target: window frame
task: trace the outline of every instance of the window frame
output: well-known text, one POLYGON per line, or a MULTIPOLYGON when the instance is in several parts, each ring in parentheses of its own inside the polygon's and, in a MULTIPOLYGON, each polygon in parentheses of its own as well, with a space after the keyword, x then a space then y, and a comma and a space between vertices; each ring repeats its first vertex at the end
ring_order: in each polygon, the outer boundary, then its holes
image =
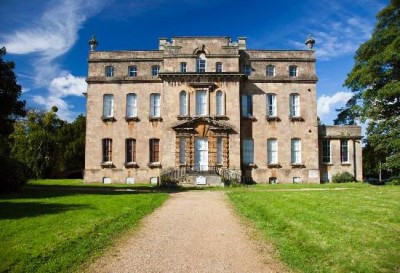
POLYGON ((160 118, 161 116, 161 94, 157 93, 151 93, 150 96, 150 110, 149 115, 150 113, 150 118, 160 118), (158 97, 158 104, 155 102, 157 102, 156 98, 158 97))
POLYGON ((247 76, 251 76, 252 72, 252 68, 251 65, 244 65, 243 68, 243 73, 247 76))
POLYGON ((267 65, 266 68, 266 76, 269 77, 275 77, 275 66, 273 65, 267 65))
POLYGON ((242 144, 242 163, 245 165, 253 165, 254 163, 254 139, 243 139, 242 144))
POLYGON ((242 97, 242 114, 241 112, 242 117, 246 118, 250 118, 253 117, 253 96, 249 94, 243 94, 242 97))
POLYGON ((186 73, 187 71, 187 63, 185 62, 181 62, 180 65, 180 72, 182 73, 186 73))
POLYGON ((130 65, 132 66, 128 66, 128 76, 131 77, 137 77, 137 66, 135 65, 130 65))
POLYGON ((107 119, 108 118, 113 118, 114 116, 114 98, 113 94, 104 94, 103 97, 103 107, 102 112, 103 110, 102 117, 107 119), (110 98, 110 105, 108 105, 107 97, 108 98, 110 98), (107 111, 108 109, 109 107, 109 111, 107 111))
POLYGON ((223 71, 223 66, 222 62, 216 62, 216 68, 215 69, 216 73, 222 73, 223 71))
POLYGON ((295 164, 294 165, 298 164, 302 164, 302 150, 301 139, 297 138, 292 138, 291 141, 291 164, 295 164))
POLYGON ((102 141, 102 163, 112 163, 112 139, 110 138, 103 138, 102 141))
POLYGON ((105 66, 105 77, 114 77, 115 73, 115 70, 114 66, 110 65, 106 65, 108 66, 105 66))
POLYGON ((126 148, 126 155, 125 160, 126 164, 135 164, 136 162, 136 139, 132 138, 127 138, 125 142, 126 148))
POLYGON ((137 118, 138 116, 137 98, 137 94, 135 93, 128 93, 126 96, 126 118, 137 118), (135 98, 134 99, 134 105, 129 105, 130 100, 128 99, 131 97, 135 98), (131 111, 130 109, 132 108, 133 110, 131 111), (128 113, 131 112, 133 113, 128 113))
POLYGON ((275 138, 271 138, 267 140, 267 163, 272 165, 277 164, 278 164, 278 140, 275 138))
POLYGON ((329 164, 331 163, 331 141, 328 139, 323 139, 322 142, 322 163, 329 164))
POLYGON ((186 163, 186 137, 180 137, 179 140, 179 164, 181 165, 185 165, 186 163))
POLYGON ((160 71, 160 66, 158 65, 155 65, 151 66, 151 73, 152 77, 157 77, 160 71))
POLYGON ((290 105, 290 117, 293 118, 297 118, 301 117, 300 112, 301 114, 300 101, 300 95, 297 93, 293 93, 289 95, 290 105))
POLYGON ((266 95, 266 102, 267 104, 266 109, 267 111, 266 116, 269 117, 277 117, 277 95, 274 93, 269 93, 267 94, 266 95), (272 98, 272 99, 270 102, 270 98, 272 98))
POLYGON ((340 142, 340 156, 341 162, 342 164, 346 164, 350 163, 349 150, 349 140, 345 139, 341 139, 340 142))
POLYGON ((196 90, 196 95, 195 93, 196 99, 195 104, 196 102, 196 108, 195 110, 196 116, 205 116, 209 115, 209 111, 208 107, 209 103, 208 97, 209 97, 208 91, 203 89, 198 89, 200 90, 196 90), (204 94, 204 97, 202 101, 199 101, 199 94, 204 94), (203 109, 205 110, 202 112, 199 111, 203 109))
POLYGON ((224 142, 223 137, 217 137, 217 157, 216 161, 217 165, 223 165, 223 144, 224 142))
POLYGON ((200 54, 199 54, 196 59, 196 72, 199 73, 203 73, 207 72, 207 61, 206 57, 204 53, 200 54))
POLYGON ((156 138, 153 138, 149 139, 149 160, 150 164, 159 163, 160 161, 160 140, 156 138))
POLYGON ((223 91, 219 90, 217 90, 215 94, 216 94, 215 96, 216 110, 215 108, 216 114, 216 116, 225 116, 225 95, 223 91))
POLYGON ((182 90, 179 94, 179 116, 188 116, 189 114, 189 98, 188 100, 189 94, 184 90, 182 90), (183 97, 184 94, 184 99, 183 97))
POLYGON ((294 77, 298 77, 298 66, 294 65, 290 65, 289 68, 289 77, 294 78, 294 77))

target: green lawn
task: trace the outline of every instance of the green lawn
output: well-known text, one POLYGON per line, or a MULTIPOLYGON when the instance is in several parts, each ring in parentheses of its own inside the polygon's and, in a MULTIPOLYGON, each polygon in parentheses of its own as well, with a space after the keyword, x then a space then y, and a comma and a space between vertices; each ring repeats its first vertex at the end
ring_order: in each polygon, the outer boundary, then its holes
POLYGON ((239 212, 254 223, 266 240, 273 243, 277 248, 283 261, 296 271, 303 272, 400 272, 400 186, 373 186, 353 183, 351 184, 341 184, 312 186, 306 185, 282 185, 259 186, 247 188, 239 188, 228 192, 228 196, 239 212), (292 191, 301 187, 327 189, 327 191, 292 191), (348 188, 345 190, 328 190, 333 187, 348 188))
POLYGON ((135 190, 123 191, 112 191, 108 188, 103 188, 98 185, 91 188, 82 185, 81 180, 48 180, 44 181, 32 181, 20 194, 0 195, 0 272, 70 272, 78 269, 82 263, 99 255, 102 250, 125 232, 137 226, 139 220, 159 206, 168 198, 168 194, 140 187, 135 190))

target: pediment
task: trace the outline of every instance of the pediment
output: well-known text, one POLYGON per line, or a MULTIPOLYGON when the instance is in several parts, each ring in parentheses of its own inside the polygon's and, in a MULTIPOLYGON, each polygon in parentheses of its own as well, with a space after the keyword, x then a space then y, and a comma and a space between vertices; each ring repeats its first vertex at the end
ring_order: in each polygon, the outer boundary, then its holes
POLYGON ((204 125, 208 126, 209 130, 216 131, 223 131, 231 133, 235 133, 236 131, 230 125, 225 122, 221 121, 218 121, 210 117, 196 117, 189 120, 184 121, 172 127, 175 131, 191 131, 196 130, 199 126, 204 125))

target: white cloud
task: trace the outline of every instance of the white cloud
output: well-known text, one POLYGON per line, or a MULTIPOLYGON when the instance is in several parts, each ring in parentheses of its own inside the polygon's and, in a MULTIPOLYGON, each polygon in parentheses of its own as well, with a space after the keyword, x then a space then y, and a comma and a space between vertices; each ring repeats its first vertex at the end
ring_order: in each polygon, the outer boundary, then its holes
POLYGON ((333 107, 336 107, 340 105, 338 104, 343 104, 347 102, 352 96, 352 92, 338 92, 332 96, 328 96, 324 95, 320 96, 317 101, 318 108, 318 116, 322 116, 330 113, 331 112, 333 107))

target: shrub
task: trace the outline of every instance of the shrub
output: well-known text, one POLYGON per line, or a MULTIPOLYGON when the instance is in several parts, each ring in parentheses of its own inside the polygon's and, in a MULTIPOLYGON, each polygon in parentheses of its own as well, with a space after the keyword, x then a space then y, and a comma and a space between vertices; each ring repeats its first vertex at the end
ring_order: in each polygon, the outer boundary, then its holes
POLYGON ((393 179, 387 184, 391 185, 395 185, 399 186, 400 184, 400 178, 397 178, 393 179))
POLYGON ((11 192, 15 192, 20 190, 22 186, 26 184, 28 180, 27 169, 25 165, 19 161, 15 159, 9 158, 5 158, 4 156, 0 156, 0 161, 3 164, 0 164, 0 173, 2 174, 0 182, 0 193, 11 192))
POLYGON ((354 176, 348 172, 340 172, 342 173, 337 173, 332 176, 332 182, 335 183, 340 183, 353 182, 354 180, 354 176))

